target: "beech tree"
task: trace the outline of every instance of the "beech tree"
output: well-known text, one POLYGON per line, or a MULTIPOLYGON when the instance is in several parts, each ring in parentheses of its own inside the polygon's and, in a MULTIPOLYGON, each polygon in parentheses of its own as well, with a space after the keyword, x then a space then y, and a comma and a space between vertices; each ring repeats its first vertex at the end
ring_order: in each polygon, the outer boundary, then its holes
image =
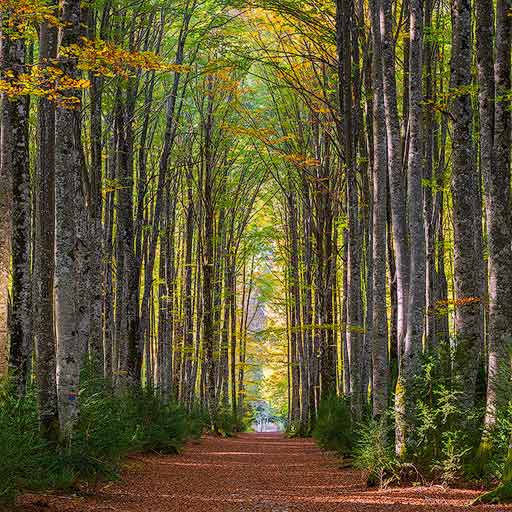
POLYGON ((496 420, 496 408, 499 402, 503 403, 504 397, 499 397, 499 379, 500 367, 507 359, 507 345, 511 336, 510 327, 512 312, 508 299, 512 290, 512 272, 510 267, 511 247, 509 242, 511 234, 510 201, 510 155, 511 137, 510 102, 506 96, 511 87, 510 48, 512 40, 512 27, 505 2, 498 2, 496 10, 496 57, 494 61, 493 42, 493 6, 479 2, 477 6, 477 28, 479 42, 477 55, 480 89, 479 96, 481 132, 480 139, 480 156, 482 173, 484 177, 486 214, 489 257, 489 273, 488 380, 486 422, 487 426, 493 426, 496 420))
POLYGON ((481 337, 480 316, 481 285, 478 281, 479 274, 478 269, 482 265, 475 238, 478 231, 476 224, 481 221, 481 215, 475 211, 475 198, 478 194, 478 182, 476 172, 474 147, 471 138, 473 112, 468 88, 471 83, 471 8, 468 2, 454 2, 452 9, 453 41, 454 53, 452 57, 451 88, 454 92, 451 109, 453 118, 452 155, 453 160, 452 169, 453 220, 454 232, 454 267, 455 297, 457 301, 457 309, 455 317, 455 330, 457 338, 457 346, 454 371, 464 392, 462 398, 464 405, 471 406, 474 402, 475 387, 482 347, 481 337))
MULTIPOLYGON (((81 335, 81 324, 85 319, 82 313, 83 303, 77 289, 81 273, 83 236, 85 228, 83 214, 85 203, 82 191, 82 164, 79 111, 75 108, 57 106, 55 114, 55 234, 55 290, 57 349, 57 390, 60 424, 63 435, 68 435, 73 423, 77 420, 79 409, 78 403, 81 360, 85 352, 81 335), (74 205, 73 212, 68 212, 69 205, 74 205)), ((61 30, 59 47, 57 57, 61 69, 66 76, 77 78, 76 58, 65 55, 66 47, 77 43, 80 33, 80 1, 71 0, 64 3, 62 7, 62 20, 65 25, 61 30)))

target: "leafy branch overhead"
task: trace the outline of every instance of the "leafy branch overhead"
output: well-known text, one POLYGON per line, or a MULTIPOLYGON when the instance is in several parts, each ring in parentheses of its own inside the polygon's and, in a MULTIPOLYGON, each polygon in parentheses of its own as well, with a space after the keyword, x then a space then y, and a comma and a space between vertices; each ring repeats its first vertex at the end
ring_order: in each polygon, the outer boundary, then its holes
MULTIPOLYGON (((82 36, 79 43, 61 47, 59 51, 59 58, 76 58, 78 70, 98 76, 113 78, 129 79, 137 70, 182 73, 190 73, 190 66, 168 63, 159 55, 150 51, 130 51, 110 42, 99 39, 91 39, 82 36)), ((10 98, 29 96, 44 97, 66 108, 79 107, 80 101, 77 91, 90 89, 90 80, 67 76, 60 66, 59 59, 52 59, 41 65, 25 66, 26 70, 20 73, 8 68, 3 71, 0 81, 0 91, 10 98)), ((19 38, 33 39, 36 33, 29 29, 37 23, 47 23, 56 27, 64 26, 54 14, 55 8, 34 2, 20 3, 16 0, 10 5, 9 0, 5 0, 0 7, 0 12, 9 15, 4 34, 15 40, 19 38)))

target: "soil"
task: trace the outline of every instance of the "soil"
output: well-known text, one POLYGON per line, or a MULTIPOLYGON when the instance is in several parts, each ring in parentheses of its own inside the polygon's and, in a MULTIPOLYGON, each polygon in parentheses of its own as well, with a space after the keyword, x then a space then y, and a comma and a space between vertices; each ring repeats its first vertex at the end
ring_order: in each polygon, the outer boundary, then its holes
POLYGON ((63 495, 25 495, 18 499, 17 512, 91 512, 96 511, 138 512, 363 512, 391 511, 396 512, 500 511, 512 510, 512 506, 469 506, 470 502, 479 495, 479 491, 450 489, 439 486, 395 488, 384 490, 366 488, 361 472, 348 468, 340 468, 339 462, 331 455, 321 451, 311 440, 287 439, 280 434, 258 434, 252 433, 230 438, 205 437, 200 442, 191 444, 178 456, 150 454, 130 457, 119 481, 98 485, 90 495, 75 496, 63 495))

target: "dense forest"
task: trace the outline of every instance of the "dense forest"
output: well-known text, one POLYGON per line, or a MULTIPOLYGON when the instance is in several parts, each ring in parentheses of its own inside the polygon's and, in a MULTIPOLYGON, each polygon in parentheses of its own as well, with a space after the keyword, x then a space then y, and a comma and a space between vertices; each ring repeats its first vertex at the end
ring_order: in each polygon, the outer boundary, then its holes
POLYGON ((448 483, 475 481, 494 489, 481 500, 500 500, 512 496, 512 228, 511 181, 512 127, 512 0, 173 0, 1 0, 0 335, 0 375, 6 379, 0 395, 0 481, 0 497, 29 486, 56 487, 80 476, 112 472, 124 455, 133 450, 177 451, 186 439, 206 431, 228 434, 247 429, 255 419, 282 423, 288 436, 312 437, 367 472, 370 484, 411 480, 411 467, 427 479, 448 483))

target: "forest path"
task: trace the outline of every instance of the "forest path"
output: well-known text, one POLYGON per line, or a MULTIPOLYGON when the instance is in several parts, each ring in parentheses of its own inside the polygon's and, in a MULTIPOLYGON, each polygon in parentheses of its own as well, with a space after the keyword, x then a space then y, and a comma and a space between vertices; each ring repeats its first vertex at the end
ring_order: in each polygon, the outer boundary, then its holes
POLYGON ((498 512, 509 507, 469 507, 468 503, 479 493, 471 490, 448 490, 438 486, 392 489, 384 491, 365 488, 360 472, 350 469, 339 469, 335 458, 319 450, 311 440, 287 439, 280 434, 242 434, 237 437, 225 439, 208 436, 199 443, 190 444, 181 456, 143 455, 130 458, 121 481, 100 485, 93 497, 81 498, 54 496, 26 496, 20 499, 21 511, 90 512, 94 511, 149 512, 312 512, 434 511, 491 510, 498 512))

